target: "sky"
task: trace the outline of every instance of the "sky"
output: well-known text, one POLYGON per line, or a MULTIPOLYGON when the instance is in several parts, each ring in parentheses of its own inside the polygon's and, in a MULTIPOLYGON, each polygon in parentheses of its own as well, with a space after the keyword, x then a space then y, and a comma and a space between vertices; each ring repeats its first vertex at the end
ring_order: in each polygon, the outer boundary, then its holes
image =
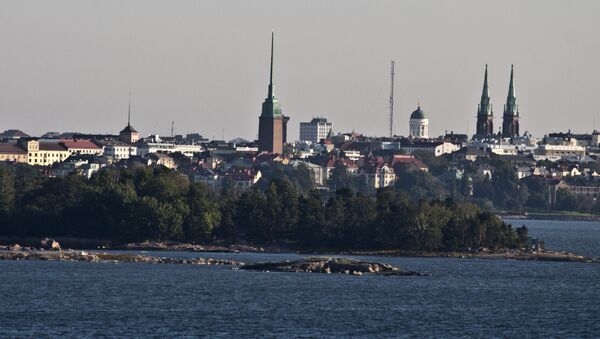
POLYGON ((357 131, 367 135, 388 135, 390 61, 395 59, 395 134, 408 135, 408 118, 419 100, 430 121, 430 137, 449 131, 474 134, 477 105, 480 100, 485 63, 489 65, 489 82, 496 126, 501 126, 502 107, 506 101, 511 63, 515 68, 515 84, 521 119, 521 130, 540 136, 555 131, 590 132, 600 121, 600 109, 595 100, 600 91, 600 20, 600 1, 510 0, 496 1, 474 0, 383 0, 297 1, 217 0, 211 1, 89 0, 0 0, 0 130, 17 128, 36 136, 49 131, 103 133, 117 133, 127 122, 128 97, 131 92, 132 124, 144 136, 151 134, 169 135, 173 120, 176 135, 197 132, 209 138, 256 138, 261 105, 268 92, 270 33, 275 32, 274 90, 286 115, 292 117, 288 126, 290 139, 298 138, 299 123, 317 116, 326 116, 334 125, 335 132, 357 131))

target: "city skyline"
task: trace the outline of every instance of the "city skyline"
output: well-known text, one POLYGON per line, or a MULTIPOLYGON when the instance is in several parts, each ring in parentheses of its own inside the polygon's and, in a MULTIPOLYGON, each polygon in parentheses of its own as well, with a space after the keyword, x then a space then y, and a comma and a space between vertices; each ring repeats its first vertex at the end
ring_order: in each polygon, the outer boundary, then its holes
POLYGON ((511 3, 507 5, 469 1, 388 3, 375 9, 360 1, 349 3, 341 18, 333 18, 328 30, 324 19, 336 9, 332 4, 316 4, 314 28, 296 22, 309 18, 315 6, 266 2, 234 3, 254 19, 274 15, 274 22, 261 23, 246 30, 243 26, 250 19, 225 10, 234 4, 184 2, 179 10, 171 8, 164 14, 161 2, 152 2, 137 13, 138 1, 125 2, 121 12, 113 13, 116 3, 66 6, 74 2, 66 1, 32 7, 16 2, 1 3, 2 12, 12 14, 2 21, 0 37, 4 50, 0 57, 0 129, 18 128, 36 136, 49 131, 68 131, 117 133, 126 123, 128 92, 133 92, 132 123, 142 134, 170 134, 171 121, 175 121, 175 133, 199 132, 208 137, 221 137, 224 127, 226 140, 236 137, 255 139, 258 133, 257 122, 268 72, 269 34, 273 29, 278 34, 277 95, 291 121, 289 141, 298 139, 298 124, 315 116, 327 116, 337 133, 354 130, 370 135, 388 135, 389 60, 396 60, 395 114, 394 133, 408 136, 408 117, 420 99, 430 119, 431 137, 450 131, 473 134, 484 64, 489 64, 490 97, 494 107, 495 129, 502 124, 502 107, 506 101, 511 64, 515 64, 519 105, 522 110, 521 133, 528 131, 538 136, 555 131, 591 132, 598 111, 585 100, 600 89, 595 81, 599 72, 594 60, 598 59, 600 47, 591 15, 599 5, 584 1, 575 8, 560 2, 511 3), (503 14, 481 19, 477 16, 486 12, 503 14), (163 13, 165 25, 152 25, 163 13), (70 24, 80 24, 81 31, 73 31, 70 24), (66 17, 75 14, 76 20, 65 23, 66 17), (91 15, 95 9, 106 16, 91 15), (368 25, 381 20, 381 26, 368 25))

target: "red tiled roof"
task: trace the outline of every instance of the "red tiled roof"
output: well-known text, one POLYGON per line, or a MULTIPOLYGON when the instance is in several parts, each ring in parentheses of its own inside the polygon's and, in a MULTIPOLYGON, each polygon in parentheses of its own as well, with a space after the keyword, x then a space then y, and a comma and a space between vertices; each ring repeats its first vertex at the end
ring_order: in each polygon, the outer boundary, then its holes
POLYGON ((58 143, 52 142, 40 142, 39 145, 39 149, 43 151, 67 151, 67 148, 63 145, 58 143))
POLYGON ((3 154, 25 154, 28 152, 27 151, 13 144, 5 143, 0 143, 0 153, 3 154))
POLYGON ((69 149, 100 149, 100 147, 96 144, 90 140, 84 140, 65 140, 61 141, 62 144, 69 149))
POLYGON ((244 169, 240 170, 231 170, 225 173, 226 176, 230 178, 234 181, 249 181, 253 180, 256 175, 256 172, 252 170, 247 169, 244 169))

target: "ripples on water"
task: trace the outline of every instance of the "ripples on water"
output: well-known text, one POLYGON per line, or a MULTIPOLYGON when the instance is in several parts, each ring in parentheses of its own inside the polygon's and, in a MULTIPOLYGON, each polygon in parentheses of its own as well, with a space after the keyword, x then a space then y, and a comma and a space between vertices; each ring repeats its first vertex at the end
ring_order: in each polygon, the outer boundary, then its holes
MULTIPOLYGON (((349 337, 396 337, 401 336, 436 337, 594 337, 600 333, 600 265, 565 263, 451 259, 443 258, 379 258, 369 257, 413 270, 432 273, 432 277, 395 277, 246 272, 218 266, 166 265, 17 261, 0 261, 0 337, 47 336, 154 336, 167 337, 204 335, 212 337, 349 337)), ((531 233, 545 239, 548 247, 597 254, 600 240, 600 223, 564 223, 526 221, 531 233)), ((264 261, 296 258, 294 254, 201 254, 160 252, 159 255, 224 257, 245 261, 264 261)))

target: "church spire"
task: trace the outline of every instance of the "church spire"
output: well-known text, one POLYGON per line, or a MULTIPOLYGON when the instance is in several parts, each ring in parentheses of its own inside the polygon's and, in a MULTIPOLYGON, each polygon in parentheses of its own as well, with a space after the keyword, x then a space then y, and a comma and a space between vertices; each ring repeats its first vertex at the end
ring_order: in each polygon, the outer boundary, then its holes
POLYGON ((511 138, 519 135, 519 115, 518 106, 516 102, 516 98, 514 86, 514 68, 511 64, 511 71, 510 78, 509 87, 506 104, 504 108, 503 123, 502 133, 503 137, 507 138, 511 138))
POLYGON ((514 65, 511 64, 511 69, 510 80, 508 97, 512 97, 513 98, 515 97, 514 84, 514 65))
POLYGON ((488 79, 488 66, 486 63, 485 67, 484 82, 482 94, 482 102, 484 98, 489 98, 488 79))
POLYGON ((478 115, 491 115, 493 114, 492 109, 492 105, 490 104, 490 100, 488 82, 488 66, 486 63, 484 77, 484 81, 481 99, 480 105, 479 106, 478 115))
POLYGON ((271 49, 270 71, 270 78, 268 90, 268 98, 273 98, 273 69, 274 49, 274 32, 272 32, 271 49))
POLYGON ((511 65, 511 70, 509 88, 508 92, 504 115, 518 115, 518 107, 516 103, 516 98, 514 86, 514 67, 515 66, 511 65))
POLYGON ((492 106, 490 102, 489 90, 488 83, 488 74, 487 63, 485 67, 483 90, 480 103, 478 106, 477 114, 476 133, 476 137, 485 137, 493 134, 493 115, 492 106))
POLYGON ((274 54, 274 32, 272 32, 271 40, 270 71, 270 76, 268 88, 268 95, 263 104, 262 116, 279 117, 281 116, 281 107, 274 95, 273 90, 273 76, 274 54))
POLYGON ((129 97, 128 110, 128 119, 127 126, 130 126, 131 109, 131 93, 129 93, 129 97))

